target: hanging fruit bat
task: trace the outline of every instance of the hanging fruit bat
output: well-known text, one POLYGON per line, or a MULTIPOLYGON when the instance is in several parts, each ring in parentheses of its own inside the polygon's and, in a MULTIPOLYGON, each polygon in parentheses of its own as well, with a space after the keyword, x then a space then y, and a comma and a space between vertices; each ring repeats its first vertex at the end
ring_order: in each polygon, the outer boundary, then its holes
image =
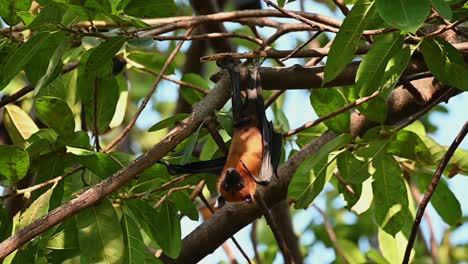
POLYGON ((250 75, 245 92, 245 100, 241 94, 241 81, 240 74, 231 58, 221 62, 217 65, 229 71, 232 84, 232 107, 234 127, 233 134, 228 156, 220 159, 190 163, 185 165, 179 165, 165 164, 171 174, 190 173, 216 173, 220 175, 217 186, 218 190, 221 195, 218 199, 218 206, 222 206, 226 202, 252 201, 258 184, 267 186, 271 177, 276 171, 280 158, 282 143, 282 136, 273 130, 272 122, 266 119, 265 110, 259 73, 259 63, 255 63, 253 68, 249 71, 250 75))

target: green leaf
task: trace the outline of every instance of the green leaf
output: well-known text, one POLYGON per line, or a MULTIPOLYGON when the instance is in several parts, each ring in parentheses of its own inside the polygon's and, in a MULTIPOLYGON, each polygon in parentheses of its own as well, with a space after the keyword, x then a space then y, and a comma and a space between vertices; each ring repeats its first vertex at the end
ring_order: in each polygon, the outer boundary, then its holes
POLYGON ((110 63, 112 59, 120 49, 125 42, 126 38, 122 36, 116 36, 106 40, 106 41, 102 43, 96 48, 92 49, 86 62, 86 72, 99 75, 110 69, 102 69, 104 65, 110 63))
POLYGON ((50 2, 52 3, 48 4, 42 8, 40 12, 31 23, 29 26, 32 29, 37 30, 44 26, 50 25, 51 26, 55 26, 55 27, 62 21, 62 17, 65 13, 66 11, 65 6, 54 2, 50 2))
POLYGON ((432 163, 431 155, 428 149, 418 135, 410 131, 404 130, 400 130, 396 135, 395 139, 391 141, 387 149, 388 153, 401 157, 409 159, 414 160, 422 161, 426 163, 432 163))
POLYGON ((108 0, 85 0, 84 3, 84 7, 91 10, 98 12, 109 13, 111 13, 111 6, 108 0))
POLYGON ((433 6, 441 16, 447 20, 451 21, 453 16, 452 11, 449 4, 444 0, 431 0, 433 6))
POLYGON ((125 200, 125 206, 130 209, 130 213, 134 215, 136 219, 132 219, 139 223, 144 231, 151 239, 159 242, 159 228, 168 228, 166 227, 158 227, 155 220, 157 218, 157 214, 156 210, 146 203, 140 200, 125 200))
POLYGON ((383 257, 379 251, 373 248, 372 248, 366 253, 366 257, 370 259, 373 262, 371 263, 382 264, 390 264, 390 262, 389 262, 383 257))
POLYGON ((94 205, 80 212, 76 217, 76 221, 78 232, 78 237, 80 246, 81 256, 83 258, 89 263, 104 263, 108 264, 115 263, 122 263, 125 252, 124 240, 117 215, 112 205, 106 197, 98 205, 94 205))
MULTIPOLYGON (((205 95, 199 91, 195 90, 195 89, 183 86, 181 86, 181 90, 180 91, 181 95, 188 103, 192 105, 197 102, 201 101, 205 95)), ((204 88, 205 90, 209 90, 209 83, 206 79, 199 75, 194 73, 189 73, 183 75, 181 80, 198 86, 204 88)))
POLYGON ((92 88, 92 95, 83 102, 85 109, 86 123, 88 128, 96 134, 102 134, 108 131, 116 109, 119 98, 119 87, 115 77, 106 77, 104 78, 97 78, 92 88))
POLYGON ((374 2, 369 2, 366 0, 359 0, 353 7, 350 12, 346 17, 341 27, 334 40, 330 50, 324 72, 324 79, 323 83, 327 83, 335 79, 352 60, 357 49, 360 38, 363 32, 366 28, 371 18, 375 11, 375 7, 374 2))
POLYGON ((58 65, 62 65, 61 57, 65 54, 66 50, 68 47, 68 39, 65 39, 64 34, 62 40, 58 45, 53 52, 45 72, 42 76, 38 81, 35 88, 37 92, 38 91, 43 87, 47 85, 58 76, 58 71, 61 71, 61 66, 58 65))
POLYGON ((28 11, 31 5, 32 0, 22 0, 14 1, 4 0, 0 0, 0 17, 2 17, 2 20, 5 21, 8 25, 13 26, 20 22, 18 18, 17 13, 23 11, 28 11))
POLYGON ((161 121, 160 121, 148 129, 148 132, 152 132, 160 130, 176 124, 180 121, 184 119, 189 116, 189 114, 183 113, 179 114, 177 114, 161 121))
POLYGON ((377 97, 361 105, 357 108, 361 114, 365 114, 366 118, 372 121, 380 123, 384 123, 387 117, 388 106, 387 105, 386 101, 385 96, 379 95, 377 97))
POLYGON ((349 264, 366 263, 366 259, 365 257, 359 248, 356 244, 348 240, 344 239, 338 239, 337 242, 340 247, 341 247, 342 251, 344 254, 343 256, 349 264))
POLYGON ((12 233, 13 221, 10 216, 7 210, 2 206, 0 206, 0 240, 2 240, 2 241, 9 237, 12 233))
POLYGON ((165 254, 172 258, 176 258, 179 254, 181 247, 181 231, 180 220, 177 213, 177 209, 166 200, 162 205, 159 212, 158 211, 157 216, 154 220, 158 229, 158 236, 159 238, 158 243, 165 254))
POLYGON ((301 132, 297 135, 297 139, 296 142, 300 148, 304 147, 307 144, 319 137, 328 130, 327 126, 325 124, 321 123, 317 125, 307 129, 301 132))
POLYGON ((15 105, 5 105, 3 113, 3 117, 5 128, 7 129, 8 133, 14 144, 18 146, 25 147, 27 144, 26 140, 30 138, 32 134, 36 133, 39 129, 38 128, 30 116, 19 107, 15 105))
MULTIPOLYGON (((398 232, 393 236, 384 231, 383 229, 379 228, 378 231, 378 241, 380 250, 383 256, 392 263, 401 263, 403 259, 406 247, 408 243, 408 240, 402 231, 398 232)), ((414 248, 412 251, 409 263, 410 263, 414 257, 414 248)))
POLYGON ((33 202, 20 217, 19 223, 17 225, 15 229, 19 230, 29 225, 36 220, 45 215, 46 215, 49 209, 49 202, 55 187, 55 185, 51 188, 50 188, 33 202))
POLYGON ((296 200, 295 207, 298 208, 303 208, 308 206, 324 187, 325 183, 329 181, 336 164, 334 161, 338 152, 332 152, 342 148, 350 142, 353 138, 348 134, 342 134, 326 144, 314 155, 302 162, 298 169, 296 170, 288 190, 288 196, 295 200, 296 200))
POLYGON ((127 107, 129 97, 128 95, 128 91, 127 80, 121 75, 117 75, 116 78, 118 84, 119 90, 119 96, 118 100, 116 104, 115 112, 109 124, 110 129, 111 128, 119 127, 122 123, 124 119, 127 107))
MULTIPOLYGON (((310 96, 310 101, 317 115, 321 117, 330 113, 346 105, 347 103, 344 97, 338 89, 312 89, 310 96)), ((325 121, 325 125, 333 131, 339 133, 343 133, 349 131, 350 119, 350 113, 351 112, 347 111, 325 121)))
POLYGON ((122 227, 125 244, 125 257, 123 263, 144 263, 145 256, 146 251, 142 236, 139 229, 137 224, 132 221, 131 218, 124 214, 123 213, 121 220, 121 227, 122 227))
POLYGON ((173 0, 160 0, 156 1, 134 0, 130 0, 126 6, 125 5, 124 13, 133 16, 145 18, 166 17, 174 16, 176 14, 177 8, 173 0))
POLYGON ((72 250, 79 251, 78 232, 77 234, 76 222, 75 218, 70 218, 62 223, 59 227, 49 239, 46 246, 47 249, 58 250, 72 250))
POLYGON ((47 96, 43 96, 36 99, 36 109, 38 118, 45 124, 50 127, 54 129, 57 133, 65 138, 71 138, 73 135, 75 127, 75 123, 73 114, 67 103, 61 99, 56 97, 47 96))
POLYGON ((370 177, 369 168, 369 159, 364 157, 357 156, 349 151, 342 152, 337 158, 337 163, 340 174, 344 180, 348 183, 360 184, 370 177))
POLYGON ((374 180, 372 184, 374 195, 374 214, 377 224, 386 232, 393 236, 394 236, 400 231, 407 221, 409 217, 407 192, 406 188, 399 165, 392 156, 386 155, 382 155, 374 159, 373 163, 375 170, 373 177, 374 180))
POLYGON ((407 0, 403 1, 385 0, 376 0, 376 4, 377 10, 380 15, 384 21, 390 25, 403 31, 414 33, 423 25, 425 20, 429 13, 431 4, 431 0, 407 0))
POLYGON ((170 201, 174 201, 175 204, 177 209, 182 213, 187 216, 192 220, 194 221, 198 221, 199 215, 198 211, 195 205, 191 199, 190 198, 189 194, 184 190, 176 192, 170 196, 170 201))
POLYGON ((389 33, 376 41, 375 45, 371 48, 362 61, 358 69, 356 76, 356 86, 359 91, 360 98, 371 95, 374 91, 378 90, 381 86, 385 70, 390 59, 402 48, 404 36, 397 33, 389 33))
POLYGON ((468 73, 468 67, 463 58, 460 52, 449 43, 441 38, 436 37, 431 39, 426 39, 421 43, 420 48, 424 58, 424 60, 429 69, 438 80, 446 84, 454 86, 459 89, 464 91, 468 91, 468 73))
POLYGON ((0 175, 5 177, 12 182, 16 182, 20 180, 25 177, 28 171, 30 162, 29 161, 28 153, 24 150, 20 148, 15 146, 5 145, 0 145, 0 175))
POLYGON ((199 137, 200 129, 202 128, 203 124, 201 124, 197 130, 187 139, 187 143, 188 142, 184 149, 184 150, 180 163, 180 165, 183 165, 189 162, 192 155, 193 150, 195 147, 199 137))
POLYGON ((122 167, 114 161, 114 159, 109 156, 109 154, 102 153, 82 150, 82 154, 76 156, 79 162, 85 166, 86 168, 90 170, 100 178, 104 179, 110 176, 120 169, 122 167))
MULTIPOLYGON (((144 66, 146 68, 158 73, 160 72, 163 66, 166 62, 167 60, 167 56, 153 51, 151 52, 143 52, 139 51, 137 52, 132 52, 128 57, 133 61, 144 66)), ((166 75, 174 74, 175 72, 175 65, 173 61, 172 63, 170 63, 168 68, 165 72, 166 75)))
MULTIPOLYGON (((456 197, 449 188, 447 183, 445 179, 441 178, 432 196, 430 201, 433 206, 437 212, 448 225, 455 226, 461 221, 462 213, 460 202, 458 201, 456 197)), ((433 175, 432 173, 419 172, 413 177, 416 181, 419 188, 422 192, 427 192, 429 186, 431 182, 433 175)))
POLYGON ((19 71, 36 55, 37 51, 43 47, 48 46, 50 38, 54 38, 54 34, 50 34, 46 32, 39 32, 30 39, 25 43, 11 53, 1 67, 0 86, 1 91, 19 71))

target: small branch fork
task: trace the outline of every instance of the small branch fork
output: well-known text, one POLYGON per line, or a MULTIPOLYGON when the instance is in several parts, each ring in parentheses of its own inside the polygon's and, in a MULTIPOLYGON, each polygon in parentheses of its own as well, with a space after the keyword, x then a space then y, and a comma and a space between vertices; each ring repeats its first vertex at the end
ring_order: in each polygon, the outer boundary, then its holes
POLYGON ((455 139, 452 143, 444 156, 441 161, 435 172, 430 185, 421 202, 418 209, 412 228, 411 232, 405 252, 404 258, 402 262, 403 264, 407 264, 409 261, 411 252, 419 226, 425 210, 438 184, 442 174, 452 156, 468 132, 468 120, 464 125, 455 139))

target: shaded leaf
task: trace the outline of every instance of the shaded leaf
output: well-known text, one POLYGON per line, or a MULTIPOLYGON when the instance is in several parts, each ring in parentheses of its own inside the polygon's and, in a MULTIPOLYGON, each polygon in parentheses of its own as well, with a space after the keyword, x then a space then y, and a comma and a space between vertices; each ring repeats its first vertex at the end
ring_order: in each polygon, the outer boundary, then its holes
POLYGON ((54 129, 58 134, 66 138, 71 138, 73 135, 75 127, 74 117, 72 112, 67 103, 61 99, 56 97, 47 96, 43 96, 36 99, 36 109, 38 118, 45 124, 50 127, 54 129))
POLYGON ((169 204, 170 203, 166 200, 162 205, 159 212, 154 220, 158 229, 158 243, 162 249, 165 254, 172 258, 176 258, 179 254, 181 247, 181 230, 180 221, 175 207, 169 204))
POLYGON ((122 263, 125 251, 124 240, 117 215, 112 205, 108 199, 104 198, 98 205, 93 205, 77 214, 76 219, 76 223, 78 231, 78 237, 80 248, 81 257, 85 259, 89 263, 104 263, 108 264, 115 263, 122 263))
MULTIPOLYGON (((347 103, 344 97, 338 89, 312 89, 310 96, 310 101, 317 115, 321 117, 334 111, 346 105, 347 103)), ((343 133, 349 131, 350 119, 350 111, 345 112, 340 114, 329 119, 324 122, 332 131, 339 133, 343 133)))
POLYGON ((15 229, 19 230, 27 226, 32 223, 32 222, 45 215, 46 215, 49 209, 49 205, 50 199, 54 190, 55 186, 51 187, 53 188, 50 188, 33 202, 20 217, 19 223, 17 225, 15 229))
POLYGON ((160 0, 156 1, 134 0, 130 0, 126 6, 125 5, 124 13, 130 15, 144 18, 148 17, 152 18, 159 17, 169 17, 175 15, 177 8, 173 0, 160 0))
POLYGON ((88 58, 86 62, 86 72, 101 75, 104 71, 110 69, 102 69, 105 64, 109 63, 125 42, 127 38, 120 36, 116 36, 109 39, 102 43, 97 47, 91 50, 88 58))
POLYGON ((121 220, 121 227, 122 227, 125 244, 125 257, 123 263, 144 263, 146 252, 145 245, 143 239, 139 230, 137 224, 132 221, 131 218, 124 214, 123 213, 121 220))
POLYGON ((426 64, 430 70, 438 80, 446 84, 454 86, 459 89, 464 91, 468 91, 468 73, 468 67, 459 51, 446 41, 439 37, 426 39, 421 43, 420 48, 426 64))
MULTIPOLYGON (((168 57, 164 55, 153 51, 149 52, 133 52, 128 56, 131 60, 136 62, 155 72, 159 73, 166 62, 168 57)), ((175 65, 173 61, 169 66, 165 72, 166 75, 174 74, 175 70, 175 65)))
POLYGON ((5 177, 12 182, 16 182, 20 180, 25 177, 28 171, 30 162, 29 161, 29 157, 27 152, 19 147, 7 145, 0 145, 0 175, 5 177))
POLYGON ((197 130, 187 139, 187 143, 188 142, 184 149, 184 150, 180 163, 180 165, 183 165, 189 162, 192 155, 193 150, 195 147, 199 137, 200 129, 202 128, 203 124, 201 124, 197 130))

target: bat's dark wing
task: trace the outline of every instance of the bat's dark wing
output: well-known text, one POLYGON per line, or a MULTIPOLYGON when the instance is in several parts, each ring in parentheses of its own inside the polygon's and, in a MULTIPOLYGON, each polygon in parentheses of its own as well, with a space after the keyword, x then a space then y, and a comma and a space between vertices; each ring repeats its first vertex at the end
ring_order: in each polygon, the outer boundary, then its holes
POLYGON ((259 71, 259 63, 254 63, 254 66, 252 70, 252 77, 253 83, 252 87, 256 90, 257 115, 259 120, 258 128, 262 130, 263 146, 263 152, 261 169, 258 177, 254 177, 254 179, 258 184, 265 185, 269 183, 272 175, 276 173, 281 154, 282 144, 282 135, 274 131, 272 122, 267 120, 265 113, 265 108, 262 93, 261 81, 259 71))
POLYGON ((206 173, 210 173, 218 175, 220 174, 224 166, 226 161, 226 157, 205 161, 202 161, 190 163, 183 165, 178 165, 172 164, 165 162, 159 162, 167 167, 168 172, 173 175, 180 174, 189 174, 206 173))

